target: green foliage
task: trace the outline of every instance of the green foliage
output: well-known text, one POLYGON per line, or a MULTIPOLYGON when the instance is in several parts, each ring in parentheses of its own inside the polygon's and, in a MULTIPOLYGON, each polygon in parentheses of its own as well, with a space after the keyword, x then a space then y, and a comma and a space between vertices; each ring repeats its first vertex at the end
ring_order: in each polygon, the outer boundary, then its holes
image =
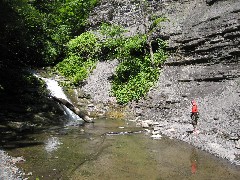
MULTIPOLYGON (((166 48, 166 42, 159 39, 158 42, 158 47, 153 54, 155 67, 152 67, 152 63, 150 58, 150 54, 147 48, 147 35, 137 35, 130 37, 124 37, 123 34, 125 31, 122 27, 116 26, 111 26, 108 24, 102 24, 100 31, 101 35, 102 35, 101 39, 100 48, 102 52, 108 52, 104 54, 106 56, 111 54, 110 58, 118 58, 121 62, 116 69, 116 73, 113 79, 112 84, 112 92, 114 96, 116 96, 118 103, 125 104, 130 101, 134 100, 138 100, 145 95, 154 84, 158 78, 159 74, 158 67, 166 60, 167 56, 165 48, 166 48)), ((164 18, 156 19, 156 24, 164 20, 164 18)))
POLYGON ((152 17, 152 19, 153 19, 150 27, 150 31, 152 31, 159 26, 160 26, 161 21, 162 22, 165 22, 169 20, 168 18, 163 16, 164 17, 152 17))
POLYGON ((87 32, 83 33, 74 39, 70 40, 67 44, 67 57, 61 62, 57 64, 56 69, 58 72, 65 76, 69 78, 69 79, 72 83, 77 84, 85 79, 86 79, 89 74, 93 69, 95 66, 96 59, 98 56, 100 46, 99 43, 98 38, 91 32, 87 32))
POLYGON ((138 35, 131 37, 124 37, 123 34, 126 31, 123 27, 115 25, 110 25, 106 23, 103 23, 100 28, 100 33, 102 36, 100 37, 101 41, 101 50, 106 56, 106 52, 111 55, 112 58, 117 58, 121 60, 127 59, 138 54, 142 54, 146 43, 146 36, 144 35, 138 35))
POLYGON ((77 55, 84 58, 92 58, 96 57, 99 51, 100 46, 98 42, 98 38, 91 32, 86 32, 84 33, 83 33, 79 36, 74 39, 73 39, 67 44, 68 54, 72 54, 77 55))
MULTIPOLYGON (((118 47, 118 58, 121 58, 122 61, 116 70, 116 74, 113 80, 112 85, 112 92, 115 97, 116 95, 117 101, 121 104, 125 104, 133 100, 138 100, 145 95, 154 84, 157 80, 159 76, 159 68, 164 62, 167 58, 166 47, 166 42, 160 39, 157 39, 157 43, 158 45, 157 49, 153 50, 152 43, 152 33, 159 27, 161 22, 168 20, 166 17, 152 17, 152 21, 150 25, 146 25, 148 28, 145 35, 139 35, 132 37, 124 39, 124 41, 120 47, 118 47)), ((143 0, 145 1, 141 1, 143 10, 145 13, 147 10, 147 1, 143 0)))
POLYGON ((121 26, 106 24, 108 23, 102 23, 102 25, 100 27, 99 33, 101 34, 100 39, 101 49, 102 55, 109 58, 111 57, 116 58, 118 54, 119 47, 121 47, 124 41, 123 32, 125 32, 125 30, 121 26))
POLYGON ((61 3, 55 11, 58 18, 57 21, 58 24, 64 24, 69 26, 70 27, 71 27, 73 34, 75 34, 79 32, 79 30, 83 30, 86 25, 86 18, 88 17, 89 11, 90 10, 98 3, 98 0, 66 0, 66 2, 65 3, 61 3))
POLYGON ((152 68, 151 65, 149 57, 144 57, 146 58, 136 58, 120 63, 116 70, 116 75, 113 82, 112 87, 112 91, 115 96, 116 96, 117 100, 120 104, 124 104, 130 101, 134 100, 138 100, 145 95, 154 84, 154 83, 157 79, 159 74, 157 69, 152 68))
POLYGON ((123 104, 125 104, 133 100, 138 100, 145 95, 154 84, 154 82, 158 77, 158 72, 156 69, 152 69, 147 72, 142 71, 135 76, 129 79, 128 83, 122 84, 121 83, 119 84, 114 83, 113 86, 114 95, 116 96, 118 103, 123 104))
POLYGON ((51 34, 51 38, 55 43, 61 45, 59 44, 64 44, 69 41, 71 36, 71 32, 70 32, 71 30, 69 26, 67 25, 66 25, 62 24, 64 25, 59 25, 58 28, 55 29, 54 32, 49 33, 51 34))
POLYGON ((101 27, 100 28, 100 33, 106 37, 104 38, 113 38, 115 39, 123 36, 123 33, 127 31, 123 29, 123 27, 116 25, 111 25, 107 23, 102 23, 101 27))
POLYGON ((135 35, 137 36, 130 37, 125 39, 124 43, 123 44, 121 48, 120 46, 118 53, 118 57, 122 59, 129 59, 127 58, 134 56, 132 57, 139 55, 139 54, 143 55, 145 46, 146 46, 146 35, 135 35))
POLYGON ((162 39, 157 39, 158 43, 158 48, 154 54, 154 64, 159 67, 164 63, 168 56, 167 52, 166 51, 166 45, 167 47, 166 41, 160 40, 162 39))
POLYGON ((74 84, 79 84, 79 82, 83 81, 88 75, 95 67, 95 61, 91 59, 88 59, 86 60, 76 55, 72 55, 65 59, 56 66, 57 71, 59 72, 66 77, 74 84))
MULTIPOLYGON (((159 76, 159 72, 158 68, 152 67, 150 56, 148 52, 144 50, 146 40, 146 36, 138 36, 133 37, 129 38, 124 42, 123 50, 121 55, 124 56, 123 61, 119 65, 116 70, 116 74, 113 80, 112 87, 112 92, 114 96, 116 96, 118 103, 125 104, 130 101, 134 100, 138 100, 142 97, 146 95, 150 88, 154 85, 157 80, 159 76), (141 52, 140 57, 138 53, 137 56, 136 58, 136 53, 134 54, 130 52, 137 51, 141 52)), ((167 54, 165 50, 166 42, 158 39, 158 48, 154 54, 154 60, 156 65, 159 66, 166 60, 167 54)))
POLYGON ((86 24, 86 20, 90 11, 98 2, 98 0, 68 0, 64 1, 60 0, 51 1, 33 0, 16 0, 12 1, 0 1, 1 10, 4 7, 5 14, 14 14, 13 18, 17 19, 13 21, 11 16, 8 16, 3 30, 5 35, 0 38, 1 42, 6 41, 6 46, 11 46, 15 48, 10 51, 14 54, 17 52, 22 64, 40 65, 45 64, 55 64, 58 60, 63 58, 65 45, 70 39, 84 31, 86 24), (10 32, 9 29, 5 29, 5 27, 13 27, 10 32), (18 54, 24 54, 20 57, 18 54))
MULTIPOLYGON (((107 56, 111 54, 110 58, 117 58, 121 59, 121 63, 117 69, 116 76, 114 79, 112 91, 120 103, 125 103, 134 99, 138 99, 144 95, 154 83, 154 79, 156 79, 158 70, 151 68, 151 63, 149 57, 146 53, 146 35, 138 35, 126 38, 123 37, 124 28, 117 26, 111 26, 103 23, 100 29, 101 36, 97 36, 91 32, 86 32, 68 42, 66 48, 66 58, 56 66, 57 71, 68 78, 72 83, 77 84, 85 79, 95 66, 95 62, 99 60, 100 55, 107 47, 108 51, 103 55, 107 56), (129 87, 134 87, 130 91, 129 87), (128 91, 132 93, 123 93, 128 91)), ((160 56, 161 51, 155 53, 160 56)))
MULTIPOLYGON (((118 58, 120 63, 112 83, 113 84, 112 91, 117 98, 119 103, 124 104, 132 100, 137 100, 144 96, 154 84, 158 77, 158 69, 167 57, 165 50, 166 45, 164 41, 159 40, 157 49, 155 48, 153 54, 153 63, 150 59, 149 49, 147 41, 151 34, 165 18, 153 18, 146 35, 138 35, 131 37, 124 37, 126 30, 120 26, 103 23, 96 35, 92 32, 84 32, 87 24, 86 20, 90 11, 100 0, 57 0, 53 1, 33 0, 16 0, 14 1, 8 1, 0 2, 0 15, 7 15, 5 19, 1 18, 3 23, 0 26, 2 30, 0 33, 1 46, 0 47, 3 53, 4 65, 17 61, 25 65, 52 65, 56 64, 56 71, 69 78, 72 84, 78 84, 86 78, 96 65, 96 61, 111 58, 111 59, 118 58), (154 67, 151 66, 154 62, 154 67)), ((7 87, 0 82, 0 88, 2 91, 7 87)), ((147 1, 142 4, 146 6, 147 1)))

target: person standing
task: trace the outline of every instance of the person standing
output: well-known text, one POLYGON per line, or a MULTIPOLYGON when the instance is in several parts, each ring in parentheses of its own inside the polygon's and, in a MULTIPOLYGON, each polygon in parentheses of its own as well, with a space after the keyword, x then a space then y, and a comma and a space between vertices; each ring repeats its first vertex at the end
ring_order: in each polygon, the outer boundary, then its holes
POLYGON ((192 100, 192 108, 191 115, 192 123, 194 130, 193 130, 195 133, 197 125, 199 116, 198 108, 195 100, 192 100))

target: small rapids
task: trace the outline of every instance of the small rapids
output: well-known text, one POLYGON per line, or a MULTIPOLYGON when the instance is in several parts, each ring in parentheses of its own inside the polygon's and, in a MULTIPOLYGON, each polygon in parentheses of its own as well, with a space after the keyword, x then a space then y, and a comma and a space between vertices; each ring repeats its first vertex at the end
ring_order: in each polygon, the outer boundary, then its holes
MULTIPOLYGON (((71 101, 66 95, 64 92, 62 87, 60 86, 59 85, 57 81, 53 79, 45 78, 35 74, 33 74, 37 77, 41 79, 46 83, 47 87, 47 88, 50 92, 50 95, 59 98, 64 99, 71 103, 71 101)), ((66 115, 69 120, 67 124, 65 125, 68 126, 81 125, 83 122, 83 120, 77 115, 75 113, 65 106, 61 104, 62 108, 63 107, 65 115, 66 115)))

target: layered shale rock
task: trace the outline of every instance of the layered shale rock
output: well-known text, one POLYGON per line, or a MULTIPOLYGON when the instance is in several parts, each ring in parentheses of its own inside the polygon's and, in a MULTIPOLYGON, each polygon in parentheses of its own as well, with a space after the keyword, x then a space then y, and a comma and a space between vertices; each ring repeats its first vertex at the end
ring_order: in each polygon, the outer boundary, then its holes
MULTIPOLYGON (((163 122, 164 126, 161 126, 163 134, 183 140, 214 154, 221 157, 226 158, 232 162, 240 165, 240 153, 237 142, 240 136, 240 67, 239 63, 240 59, 240 0, 234 0, 153 0, 148 2, 148 12, 159 16, 163 15, 169 18, 169 22, 162 23, 162 27, 154 34, 155 38, 160 37, 168 41, 169 45, 170 56, 165 64, 158 82, 157 86, 150 91, 147 97, 137 102, 133 102, 129 105, 140 119, 151 119, 157 121, 163 122), (197 142, 191 135, 185 133, 189 132, 191 104, 192 99, 196 100, 199 107, 200 114, 200 118, 198 127, 200 131, 197 142), (169 129, 174 129, 174 131, 166 131, 169 129)), ((143 20, 141 4, 139 0, 127 0, 123 1, 113 0, 103 0, 99 7, 97 7, 89 19, 92 29, 96 28, 102 21, 122 25, 129 30, 129 36, 143 31, 143 20)))

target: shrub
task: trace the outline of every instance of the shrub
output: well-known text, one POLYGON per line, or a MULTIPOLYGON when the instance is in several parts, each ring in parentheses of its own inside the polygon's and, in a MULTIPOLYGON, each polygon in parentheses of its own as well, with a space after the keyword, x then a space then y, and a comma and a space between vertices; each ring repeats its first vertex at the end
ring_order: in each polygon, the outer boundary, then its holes
POLYGON ((71 40, 67 45, 67 54, 72 54, 77 55, 81 57, 86 59, 91 58, 96 58, 98 54, 100 49, 99 50, 100 46, 99 41, 96 35, 91 32, 84 32, 79 36, 74 39, 71 40))
POLYGON ((69 78, 70 82, 76 85, 77 84, 78 84, 86 78, 87 78, 90 72, 94 69, 95 65, 95 61, 91 59, 85 60, 82 58, 76 55, 72 55, 70 56, 62 61, 63 62, 58 63, 56 67, 55 67, 58 72, 68 78, 69 78))
POLYGON ((122 48, 121 55, 123 57, 123 61, 119 65, 116 70, 116 74, 114 77, 112 84, 112 92, 115 97, 116 95, 117 101, 121 104, 125 104, 133 100, 138 100, 142 97, 146 95, 149 90, 155 83, 158 79, 159 75, 158 65, 159 66, 167 59, 167 54, 165 50, 166 42, 158 39, 158 48, 154 54, 154 62, 157 67, 153 67, 151 62, 150 55, 145 49, 144 51, 146 36, 139 36, 132 37, 126 40, 122 48))

